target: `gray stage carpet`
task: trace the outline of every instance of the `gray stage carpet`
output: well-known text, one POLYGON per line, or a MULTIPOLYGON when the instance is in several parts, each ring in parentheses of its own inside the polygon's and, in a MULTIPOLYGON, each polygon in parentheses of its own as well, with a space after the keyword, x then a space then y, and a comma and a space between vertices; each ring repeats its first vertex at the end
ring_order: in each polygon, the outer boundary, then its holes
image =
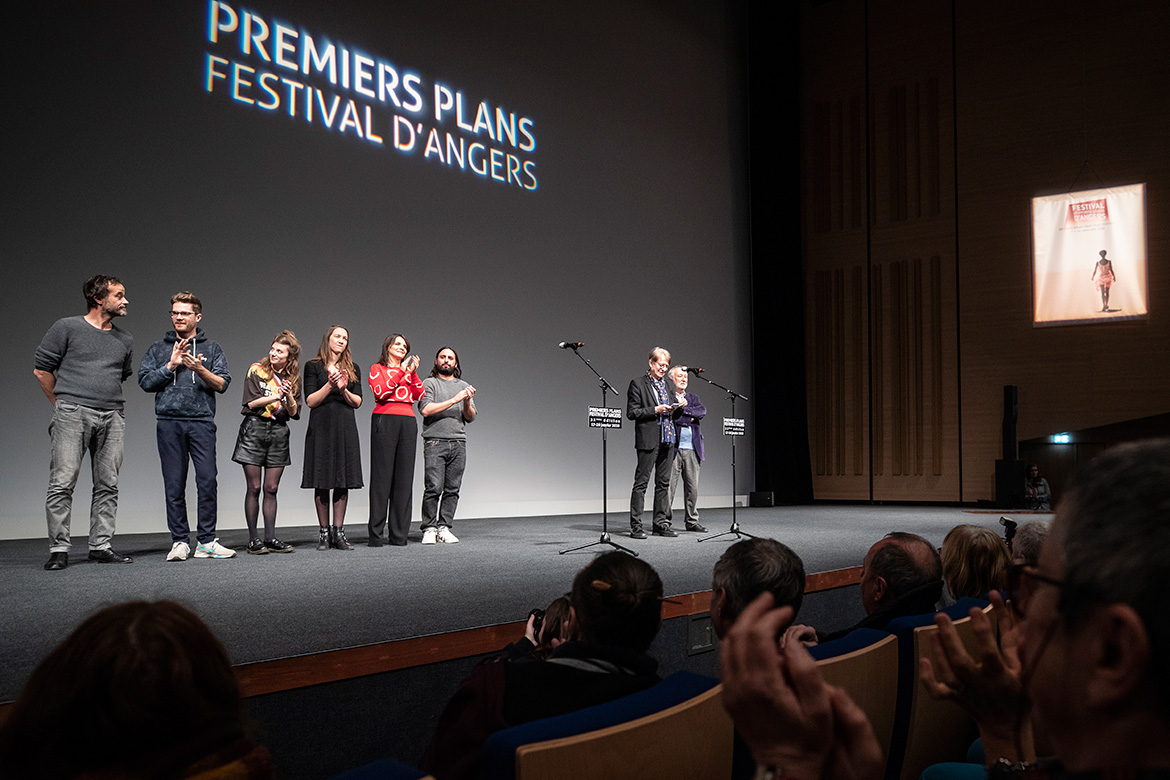
MULTIPOLYGON (((299 546, 295 554, 252 556, 243 553, 247 532, 229 531, 221 541, 242 553, 235 559, 164 562, 170 546, 168 534, 116 536, 115 548, 136 558, 132 566, 87 564, 84 542, 65 572, 42 571, 48 556, 46 539, 0 541, 0 614, 3 618, 0 658, 0 703, 13 700, 38 661, 86 616, 102 606, 130 599, 174 599, 189 605, 219 634, 235 663, 255 662, 521 620, 532 606, 543 606, 568 589, 574 574, 600 547, 560 556, 557 551, 599 539, 601 515, 457 520, 458 545, 421 546, 416 524, 407 547, 367 548, 364 524, 350 527, 355 552, 315 551, 316 529, 303 526, 278 530, 282 539, 299 546)), ((917 532, 938 544, 952 526, 966 521, 996 528, 997 514, 973 513, 951 507, 819 505, 815 506, 738 509, 738 519, 745 532, 779 539, 798 552, 810 573, 859 565, 869 545, 889 530, 917 532)), ((697 534, 634 541, 621 534, 627 527, 624 517, 610 515, 615 541, 636 550, 660 572, 668 595, 708 590, 713 564, 733 537, 696 544, 697 534)), ((702 519, 712 533, 730 526, 731 509, 703 509, 702 519)))

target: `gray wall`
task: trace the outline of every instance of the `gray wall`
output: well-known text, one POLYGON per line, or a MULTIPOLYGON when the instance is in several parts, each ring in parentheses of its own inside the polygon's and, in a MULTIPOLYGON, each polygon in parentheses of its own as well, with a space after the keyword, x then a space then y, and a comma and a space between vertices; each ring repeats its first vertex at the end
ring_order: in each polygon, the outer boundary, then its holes
MULTIPOLYGON (((465 378, 477 386, 481 418, 472 429, 461 516, 565 514, 600 510, 600 435, 586 427, 586 407, 599 402, 595 378, 556 342, 581 339, 594 365, 621 389, 644 369, 648 347, 659 344, 742 392, 751 382, 746 226, 733 208, 747 173, 737 154, 738 58, 721 4, 642 1, 562 4, 479 2, 400 4, 379 13, 360 3, 319 4, 273 0, 262 5, 229 4, 369 53, 463 92, 473 107, 480 99, 534 119, 538 189, 529 191, 394 151, 367 141, 229 99, 220 81, 210 95, 204 88, 205 53, 233 54, 206 41, 208 3, 27 6, 16 12, 20 39, 8 53, 7 209, 0 233, 0 253, 14 292, 3 312, 5 360, 14 376, 0 388, 5 448, 0 458, 0 538, 41 536, 51 410, 31 375, 33 351, 55 318, 85 312, 79 286, 91 273, 115 274, 126 283, 130 307, 120 325, 136 336, 135 361, 169 326, 168 295, 189 288, 204 300, 206 333, 223 344, 235 379, 219 404, 220 527, 242 528, 242 470, 230 461, 244 373, 283 327, 295 330, 309 359, 329 324, 347 325, 356 362, 367 369, 388 332, 404 331, 426 367, 439 347, 453 345, 461 355, 465 378)), ((130 379, 126 384, 128 426, 118 532, 158 531, 165 525, 151 398, 130 379)), ((730 499, 730 445, 717 433, 729 408, 714 391, 698 387, 711 412, 705 503, 725 506, 730 499)), ((299 488, 305 418, 293 424, 293 462, 282 480, 280 524, 313 524, 311 495, 299 488)), ((610 509, 622 510, 633 467, 632 428, 610 434, 610 509)), ((740 494, 753 483, 751 435, 738 450, 740 494)), ((84 534, 89 475, 78 484, 76 531, 84 534)), ((350 500, 350 524, 364 522, 368 493, 359 490, 350 500)), ((367 455, 370 402, 357 416, 367 455)), ((421 496, 421 466, 416 473, 415 504, 421 496)))

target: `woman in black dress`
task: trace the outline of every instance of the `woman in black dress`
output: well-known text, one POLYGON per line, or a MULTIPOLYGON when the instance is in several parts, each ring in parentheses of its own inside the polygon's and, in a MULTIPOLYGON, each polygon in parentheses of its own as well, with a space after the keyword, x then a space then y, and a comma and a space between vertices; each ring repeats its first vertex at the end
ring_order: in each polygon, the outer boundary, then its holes
POLYGON ((314 488, 314 500, 320 528, 319 550, 335 549, 352 550, 343 529, 349 490, 363 487, 359 441, 354 412, 362 403, 359 367, 355 366, 351 358, 348 330, 341 326, 331 326, 323 337, 317 356, 305 364, 304 379, 306 403, 311 410, 306 438, 302 488, 314 488), (332 526, 330 526, 330 504, 332 504, 332 526), (330 503, 330 489, 334 495, 330 503))

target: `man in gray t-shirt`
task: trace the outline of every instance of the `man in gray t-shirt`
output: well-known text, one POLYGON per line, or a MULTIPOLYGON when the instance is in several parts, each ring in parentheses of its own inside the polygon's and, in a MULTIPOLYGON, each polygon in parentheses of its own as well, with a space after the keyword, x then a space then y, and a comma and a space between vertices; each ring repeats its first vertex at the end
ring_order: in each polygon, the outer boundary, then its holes
POLYGON ((422 507, 423 544, 458 543, 458 539, 451 531, 451 525, 457 506, 466 457, 466 443, 465 424, 475 420, 477 412, 473 399, 477 389, 462 380, 458 357, 453 349, 445 347, 438 351, 430 375, 423 380, 424 394, 417 404, 423 417, 425 485, 422 507))
POLYGON ((68 566, 72 498, 85 452, 89 452, 92 464, 93 484, 89 538, 89 561, 101 563, 132 563, 132 558, 116 553, 110 545, 115 529, 118 495, 118 473, 123 459, 124 418, 122 384, 132 371, 133 338, 114 324, 114 318, 125 315, 128 303, 123 284, 115 277, 100 275, 89 278, 82 287, 89 308, 85 315, 60 319, 52 325, 36 351, 34 374, 54 410, 50 431, 52 450, 49 485, 46 500, 46 515, 51 546, 45 570, 62 570, 68 566))

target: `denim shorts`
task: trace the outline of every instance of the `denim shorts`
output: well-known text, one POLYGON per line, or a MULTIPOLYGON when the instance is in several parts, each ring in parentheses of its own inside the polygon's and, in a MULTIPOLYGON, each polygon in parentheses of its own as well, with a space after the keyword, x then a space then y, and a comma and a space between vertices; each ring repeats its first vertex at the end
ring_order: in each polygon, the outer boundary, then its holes
POLYGON ((241 424, 232 458, 236 463, 272 468, 291 465, 289 440, 290 434, 286 423, 267 419, 254 415, 246 415, 241 424))

